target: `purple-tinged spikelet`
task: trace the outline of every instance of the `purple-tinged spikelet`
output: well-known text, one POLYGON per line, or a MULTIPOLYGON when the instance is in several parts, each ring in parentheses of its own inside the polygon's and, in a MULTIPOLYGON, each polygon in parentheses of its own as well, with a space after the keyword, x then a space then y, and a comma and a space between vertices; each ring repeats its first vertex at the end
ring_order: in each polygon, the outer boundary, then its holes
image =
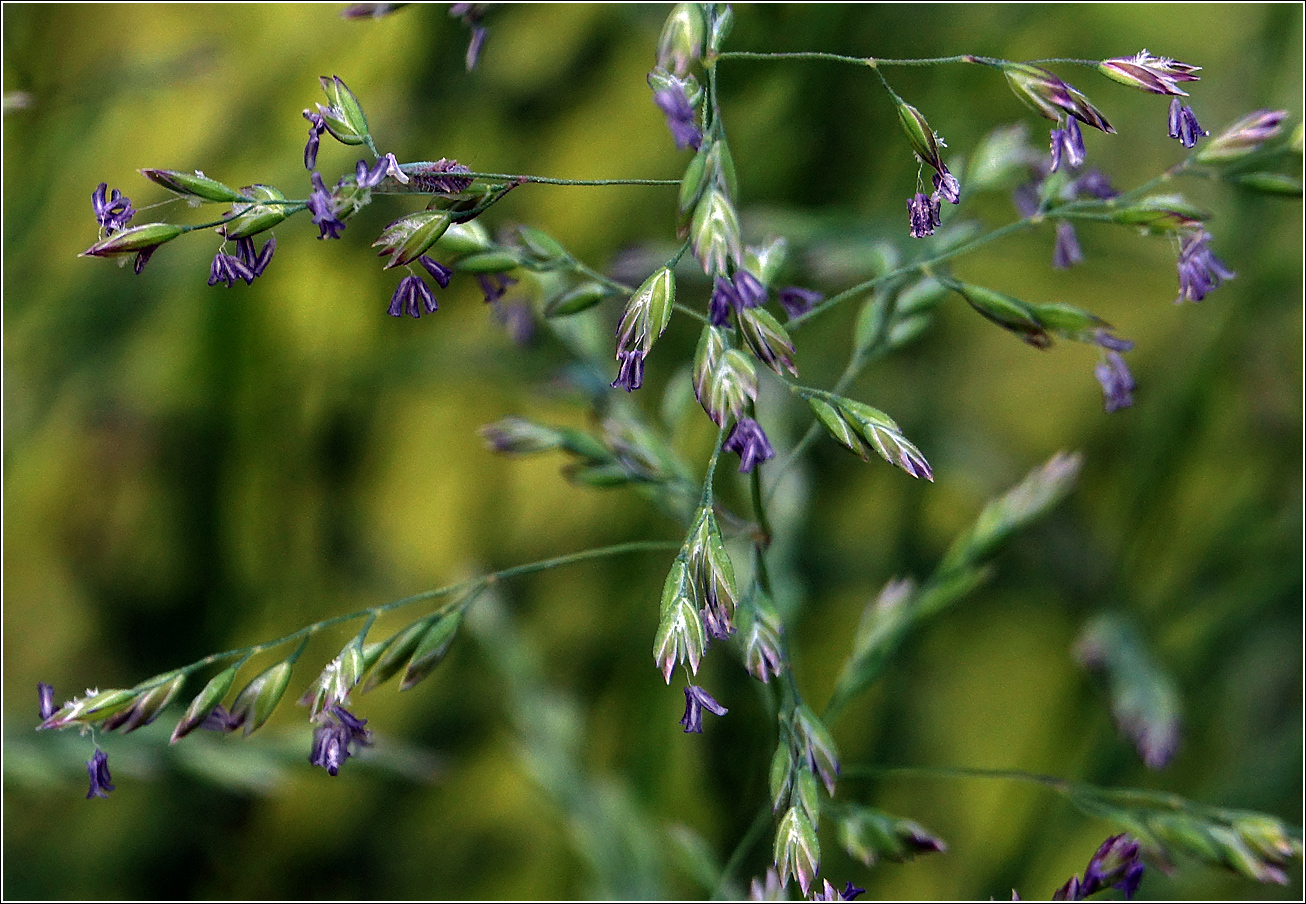
POLYGON ((108 767, 108 756, 102 749, 97 749, 91 759, 87 761, 87 767, 90 783, 86 799, 99 798, 108 798, 108 792, 115 790, 108 767))
POLYGON ((685 733, 702 733, 702 710, 706 709, 718 716, 723 716, 729 711, 701 687, 690 685, 685 688, 686 704, 685 712, 680 722, 684 727, 685 733))
POLYGON ((742 418, 734 426, 724 442, 722 449, 739 454, 741 461, 739 472, 744 473, 751 472, 756 465, 774 457, 775 453, 768 439, 759 424, 751 418, 742 418))

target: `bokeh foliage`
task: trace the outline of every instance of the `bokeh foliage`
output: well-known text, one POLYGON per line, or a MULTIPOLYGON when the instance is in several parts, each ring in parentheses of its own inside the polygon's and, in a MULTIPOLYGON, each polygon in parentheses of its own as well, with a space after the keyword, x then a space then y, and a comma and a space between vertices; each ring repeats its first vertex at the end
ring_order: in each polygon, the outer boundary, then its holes
MULTIPOLYGON (((679 538, 678 527, 636 493, 571 487, 553 459, 502 460, 485 452, 476 428, 512 413, 583 426, 585 416, 552 381, 565 355, 553 340, 515 347, 463 279, 418 323, 384 316, 393 283, 367 245, 412 202, 384 198, 352 221, 341 242, 319 242, 303 216, 280 228, 276 260, 258 283, 229 290, 204 285, 216 241, 190 235, 160 251, 142 276, 76 255, 95 239, 89 193, 102 180, 146 205, 164 197, 136 168, 199 169, 232 185, 267 181, 298 197, 308 192, 300 154, 319 75, 340 74, 363 102, 380 145, 403 160, 456 158, 478 170, 576 177, 678 177, 684 165, 643 82, 666 7, 526 5, 495 12, 480 69, 463 71, 466 30, 437 7, 410 8, 378 21, 343 22, 332 5, 4 5, 4 89, 30 98, 4 118, 4 894, 14 898, 701 896, 695 863, 726 859, 764 804, 773 730, 751 679, 719 652, 699 676, 732 711, 700 737, 680 734, 681 691, 663 685, 648 654, 669 553, 598 562, 512 582, 486 601, 435 676, 401 696, 390 685, 360 700, 381 745, 335 780, 308 766, 305 712, 288 705, 253 739, 196 737, 168 749, 166 719, 135 737, 107 739, 118 789, 108 801, 82 801, 88 740, 33 734, 36 681, 53 681, 62 700, 86 686, 124 686, 203 656, 483 571, 624 539, 679 538)), ((1181 187, 1212 212, 1216 251, 1239 275, 1199 305, 1176 306, 1173 248, 1120 227, 1080 226, 1087 261, 1066 275, 1050 269, 1051 230, 1021 234, 957 263, 958 276, 1036 301, 1064 301, 1099 313, 1135 342, 1136 407, 1104 416, 1087 349, 1031 350, 950 299, 923 340, 869 369, 849 393, 891 413, 934 464, 933 486, 818 443, 778 520, 799 679, 814 702, 827 699, 865 603, 894 575, 925 575, 986 502, 1060 448, 1086 453, 1081 485, 1054 516, 1000 557, 998 579, 910 640, 883 681, 832 726, 846 764, 957 765, 1035 770, 1104 784, 1164 789, 1301 823, 1302 245, 1300 205, 1192 180, 1181 187), (1070 655, 1078 631, 1100 611, 1126 613, 1176 682, 1186 716, 1182 748, 1168 769, 1150 773, 1113 727, 1104 693, 1070 655)), ((731 48, 887 55, 1110 58, 1146 48, 1204 66, 1191 103, 1212 132, 1256 107, 1302 111, 1299 5, 874 6, 856 5, 740 7, 731 48)), ((816 237, 797 274, 829 292, 880 236, 907 243, 904 208, 916 171, 888 100, 871 75, 842 65, 722 63, 722 90, 749 239, 776 224, 816 237)), ((826 845, 822 872, 886 898, 1048 896, 1111 831, 1036 788, 995 782, 891 778, 840 784, 840 795, 914 818, 949 841, 950 853, 867 870, 826 845)), ((598 268, 637 241, 671 246, 673 189, 526 187, 489 213, 490 224, 534 223, 598 268)), ((943 67, 895 72, 894 85, 962 157, 994 126, 1021 118, 1043 132, 992 70, 943 67)), ((1088 137, 1090 161, 1130 187, 1180 159, 1165 133, 1165 103, 1078 69, 1062 72, 1110 115, 1119 135, 1088 137)), ((1143 897, 1301 896, 1300 877, 1283 890, 1193 866, 1143 881, 1143 897)), ((805 383, 828 387, 841 371, 856 310, 845 305, 798 336, 805 383)), ((674 320, 636 399, 653 412, 697 331, 674 320)), ((984 197, 964 211, 996 226, 1012 217, 1005 198, 984 197)), ((318 164, 329 180, 356 156, 326 140, 318 164)), ((807 424, 787 408, 767 430, 788 446, 807 424)), ((701 464, 711 428, 699 413, 684 443, 701 464)), ((344 635, 317 640, 305 662, 329 659, 344 635)), ((769 845, 750 851, 744 875, 761 873, 769 845)), ((685 285, 680 300, 706 305, 706 286, 685 285)))

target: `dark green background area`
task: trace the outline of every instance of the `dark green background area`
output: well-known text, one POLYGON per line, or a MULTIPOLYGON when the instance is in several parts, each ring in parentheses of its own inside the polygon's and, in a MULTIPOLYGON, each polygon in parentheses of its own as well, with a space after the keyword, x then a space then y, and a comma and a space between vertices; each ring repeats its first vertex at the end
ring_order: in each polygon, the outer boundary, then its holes
MULTIPOLYGON (((356 701, 380 743, 334 779, 305 763, 312 730, 294 699, 350 635, 340 628, 313 641, 275 718, 250 740, 199 735, 169 748, 170 717, 132 736, 103 738, 118 789, 106 801, 84 801, 90 738, 34 733, 37 681, 53 682, 61 701, 89 687, 122 687, 218 651, 498 568, 624 540, 680 538, 680 528, 636 492, 572 487, 553 456, 511 460, 487 453, 476 428, 511 414, 583 426, 586 416, 554 380, 568 358, 547 334, 520 349, 489 316, 472 279, 461 275, 420 322, 384 315, 397 277, 381 270, 369 243, 416 201, 381 197, 329 242, 302 215, 278 227, 276 259, 252 287, 204 284, 219 238, 197 232, 160 249, 143 274, 77 255, 97 239, 89 195, 102 180, 144 207, 166 198, 137 168, 198 169, 233 186, 264 182, 305 197, 303 109, 322 99, 317 76, 339 74, 363 102, 380 149, 407 161, 453 157, 477 170, 579 178, 679 178, 685 166, 644 83, 667 6, 521 5, 494 11, 480 69, 464 72, 467 30, 438 6, 408 8, 381 20, 341 21, 336 5, 4 5, 4 91, 27 99, 4 116, 4 896, 11 898, 537 898, 706 894, 692 864, 727 860, 767 799, 765 772, 776 740, 757 685, 719 645, 697 676, 732 711, 697 735, 681 734, 682 690, 664 685, 649 656, 669 552, 609 559, 509 582, 480 604, 440 670, 412 691, 387 685, 356 701)), ((933 485, 818 442, 774 513, 798 681, 818 710, 828 697, 864 606, 892 576, 924 576, 985 503, 1062 448, 1086 454, 1081 484, 1059 510, 1000 555, 996 580, 912 637, 884 679, 831 726, 845 763, 1022 769, 1115 786, 1148 787, 1302 822, 1302 226, 1300 204, 1190 178, 1173 185, 1212 213, 1213 251, 1239 275, 1198 305, 1177 305, 1173 246, 1106 223, 1080 226, 1086 262, 1066 273, 1051 269, 1052 228, 1024 232, 955 262, 956 275, 1035 302, 1067 302, 1096 312, 1134 342, 1135 407, 1105 416, 1089 349, 1066 341, 1040 353, 948 298, 924 338, 868 369, 848 393, 893 415, 933 464, 933 485), (1128 614, 1183 694, 1184 742, 1170 767, 1151 773, 1113 728, 1103 692, 1069 653, 1080 627, 1102 610, 1128 614)), ((1300 5, 872 5, 739 6, 728 50, 826 50, 855 55, 1109 58, 1147 49, 1204 67, 1189 101, 1212 133, 1253 109, 1278 108, 1302 118, 1302 21, 1300 5)), ((906 210, 917 172, 892 107, 871 72, 829 63, 735 62, 718 70, 748 241, 783 221, 826 237, 795 257, 792 278, 834 294, 870 268, 874 238, 908 248, 906 210)), ((843 855, 827 825, 822 874, 885 898, 1048 898, 1113 830, 1039 789, 999 782, 904 778, 840 783, 838 795, 918 820, 948 841, 949 853, 869 870, 843 855)), ((489 228, 534 223, 598 269, 641 241, 674 249, 675 189, 527 187, 484 216, 489 228)), ((1041 148, 1049 124, 1023 108, 995 70, 950 66, 887 73, 961 159, 994 127, 1022 119, 1041 148)), ((1178 162, 1184 149, 1166 137, 1166 103, 1075 66, 1057 68, 1111 118, 1118 135, 1086 134, 1089 160, 1126 189, 1178 162)), ((1301 897, 1300 864, 1282 890, 1191 863, 1144 878, 1141 898, 1301 897)), ((796 335, 804 383, 829 388, 846 361, 857 306, 845 304, 796 335)), ((667 386, 683 388, 698 329, 681 315, 648 361, 648 385, 631 399, 656 418, 667 386)), ((806 417, 768 383, 761 419, 782 450, 806 429, 806 417)), ((676 440, 700 474, 714 431, 695 408, 676 440)), ((1005 196, 966 194, 960 213, 995 228, 1015 216, 1005 196)), ((329 184, 359 156, 326 137, 317 162, 329 184)), ((743 859, 742 878, 761 873, 769 857, 769 829, 743 859)), ((177 202, 137 215, 136 222, 203 217, 177 202)), ((620 302, 587 315, 607 343, 620 302)), ((726 463, 717 481, 737 509, 748 503, 726 463)), ((707 285, 682 279, 680 302, 704 308, 707 285)), ((377 623, 376 638, 406 624, 399 614, 377 623)))

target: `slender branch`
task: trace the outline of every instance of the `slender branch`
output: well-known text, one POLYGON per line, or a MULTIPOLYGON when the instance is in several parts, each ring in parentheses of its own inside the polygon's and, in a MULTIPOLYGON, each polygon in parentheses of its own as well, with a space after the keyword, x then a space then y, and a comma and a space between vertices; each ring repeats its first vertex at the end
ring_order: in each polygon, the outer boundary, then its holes
POLYGON ((1071 58, 1047 58, 1028 61, 1033 64, 1041 65, 1046 64, 1064 64, 1085 66, 1095 68, 1101 65, 1102 61, 1071 58))
POLYGON ((1076 783, 1053 776, 1016 770, 990 769, 971 767, 929 766, 887 766, 851 765, 843 768, 840 774, 842 778, 870 780, 883 777, 968 778, 991 779, 1026 782, 1051 788, 1065 794, 1074 790, 1076 783))
POLYGON ((842 303, 859 296, 881 284, 915 272, 926 272, 930 267, 962 255, 991 242, 1029 227, 1041 221, 1042 217, 1037 216, 1019 220, 931 257, 908 264, 858 284, 830 298, 790 321, 788 327, 791 333, 808 321, 842 303))
MULTIPOLYGON (((760 551, 768 547, 772 541, 773 533, 766 510, 766 502, 770 497, 763 497, 761 475, 762 464, 758 463, 752 470, 750 476, 750 490, 755 518, 758 526, 759 536, 756 544, 760 551)), ((769 595, 771 591, 769 578, 763 573, 762 578, 762 587, 769 595)), ((751 410, 750 417, 754 414, 751 410)))
POLYGON ((947 766, 894 766, 852 765, 841 769, 841 778, 860 780, 899 777, 912 777, 942 779, 969 778, 1010 781, 1041 785, 1060 794, 1082 809, 1092 801, 1103 802, 1126 808, 1139 806, 1189 813, 1205 818, 1221 818, 1221 809, 1187 799, 1174 793, 1135 788, 1112 788, 1021 770, 947 766))
MULTIPOLYGON (((531 175, 476 172, 461 172, 439 173, 436 163, 423 161, 400 164, 400 169, 409 174, 440 174, 452 177, 564 186, 610 186, 615 185, 680 186, 680 179, 616 179, 582 180, 557 178, 531 175)), ((388 178, 372 192, 380 194, 432 194, 429 190, 422 189, 415 183, 403 184, 392 178, 388 178)))
POLYGON ((673 305, 674 310, 678 311, 697 320, 706 325, 710 322, 708 317, 703 313, 680 302, 675 302, 673 305))
POLYGON ((884 66, 924 66, 954 63, 980 63, 988 65, 998 65, 1004 61, 970 55, 961 55, 945 57, 913 59, 891 59, 871 57, 857 57, 824 52, 762 52, 731 51, 720 53, 717 58, 724 60, 817 60, 846 63, 867 67, 884 66))
MULTIPOLYGON (((856 285, 836 295, 789 322, 789 330, 794 331, 811 318, 845 301, 858 297, 882 284, 915 272, 928 273, 930 268, 997 239, 1037 224, 1045 218, 1041 213, 1021 219, 933 257, 908 264, 856 285)), ((883 355, 888 350, 883 341, 888 335, 888 329, 879 330, 871 343, 855 350, 833 391, 839 395, 852 383, 864 367, 883 355)), ((821 433, 820 420, 814 419, 786 458, 776 469, 768 499, 777 491, 781 477, 796 463, 821 433)), ((892 315, 890 311, 885 320, 886 326, 892 315)))
POLYGON ((315 622, 279 638, 250 646, 209 655, 177 671, 188 674, 217 662, 242 656, 246 658, 301 638, 306 639, 330 627, 365 617, 371 618, 413 604, 457 593, 477 590, 508 579, 593 559, 638 552, 679 549, 680 541, 633 541, 625 543, 585 550, 512 567, 446 586, 421 592, 384 604, 315 622))
MULTIPOLYGON (((304 210, 307 206, 305 201, 285 199, 287 200, 259 201, 252 201, 249 206, 263 205, 270 206, 280 205, 287 208, 284 214, 287 218, 304 210)), ((240 212, 226 214, 220 219, 204 223, 182 226, 183 234, 187 234, 191 232, 219 227, 232 221, 240 212)))
POLYGON ((521 174, 503 174, 471 172, 456 174, 477 179, 497 179, 527 183, 566 186, 610 186, 614 185, 679 186, 681 179, 640 179, 636 178, 591 180, 582 180, 555 178, 521 174))
POLYGON ((637 288, 614 279, 592 268, 569 253, 567 259, 570 266, 574 271, 624 294, 632 294, 637 288))

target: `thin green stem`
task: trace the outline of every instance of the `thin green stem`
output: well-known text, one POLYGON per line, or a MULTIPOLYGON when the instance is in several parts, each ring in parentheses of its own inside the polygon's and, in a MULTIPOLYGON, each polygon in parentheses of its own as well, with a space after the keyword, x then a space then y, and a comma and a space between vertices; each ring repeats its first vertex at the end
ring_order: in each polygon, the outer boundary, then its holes
MULTIPOLYGON (((589 180, 565 179, 532 175, 477 172, 459 172, 445 173, 437 168, 439 164, 423 161, 400 164, 400 169, 409 175, 446 175, 451 177, 563 186, 587 186, 591 187, 620 185, 633 186, 679 186, 681 180, 653 179, 611 179, 589 180)), ((392 178, 387 178, 381 185, 373 189, 373 193, 388 194, 433 194, 428 190, 421 189, 415 182, 403 184, 392 178)))
POLYGON ((813 318, 848 300, 858 297, 882 284, 915 272, 927 273, 932 266, 960 256, 989 243, 1029 227, 1041 221, 1044 217, 1036 215, 1030 218, 1024 218, 931 257, 905 265, 858 284, 830 298, 789 322, 788 327, 791 333, 813 318))
POLYGON ((666 267, 674 271, 675 268, 684 255, 691 248, 691 242, 687 239, 667 263, 666 267))
MULTIPOLYGON (((456 590, 459 586, 480 584, 491 585, 501 581, 594 559, 636 552, 661 551, 679 548, 680 541, 634 541, 581 551, 504 569, 465 582, 461 585, 452 585, 448 590, 456 590)), ((378 607, 379 611, 388 611, 420 598, 429 598, 431 592, 426 595, 419 595, 378 607)))
MULTIPOLYGON (((788 326, 791 331, 795 331, 811 318, 839 304, 862 295, 883 284, 915 272, 927 274, 934 265, 944 262, 990 242, 1041 222, 1044 215, 1037 214, 1032 217, 1021 219, 935 256, 900 267, 854 286, 834 296, 791 321, 788 326)), ((883 340, 888 336, 888 329, 881 329, 871 343, 855 351, 833 391, 836 395, 840 394, 853 382, 864 367, 880 357, 888 349, 883 340)), ((795 464, 820 435, 821 423, 814 419, 782 463, 776 469, 769 498, 774 495, 780 483, 779 478, 795 464)), ((893 313, 889 312, 885 322, 886 326, 893 313)))
POLYGON ((714 476, 723 444, 725 433, 724 429, 719 429, 717 439, 707 467, 703 485, 703 489, 700 499, 700 509, 713 504, 713 490, 714 476))
MULTIPOLYGON (((280 205, 290 208, 285 211, 286 218, 298 213, 307 208, 306 202, 295 200, 277 200, 275 201, 260 201, 252 202, 251 206, 256 205, 280 205)), ((191 232, 218 227, 229 223, 237 214, 229 214, 217 220, 199 224, 182 226, 183 234, 187 234, 191 232)))
POLYGON ((296 640, 306 641, 312 636, 328 628, 365 617, 373 619, 380 615, 412 604, 458 593, 471 593, 505 580, 584 561, 629 553, 678 549, 681 545, 679 541, 635 541, 581 551, 512 567, 446 586, 421 592, 384 604, 318 621, 276 639, 237 649, 212 654, 177 670, 188 675, 211 664, 238 657, 245 659, 296 640))
POLYGON ((710 322, 708 317, 704 313, 677 301, 673 306, 674 310, 678 311, 697 320, 706 325, 710 322))
POLYGON ((680 179, 647 179, 635 178, 588 180, 567 179, 537 176, 524 174, 501 174, 473 172, 459 175, 466 176, 476 179, 498 179, 515 182, 564 186, 586 186, 591 187, 621 185, 630 186, 680 186, 680 179))
MULTIPOLYGON (((771 541, 772 533, 761 488, 761 466, 754 468, 750 475, 750 488, 755 518, 760 536, 753 544, 754 578, 759 588, 769 596, 774 596, 764 551, 771 541)), ((718 80, 714 57, 706 68, 709 116, 708 129, 713 141, 727 144, 727 139, 718 100, 718 80)), ((780 643, 780 654, 785 667, 781 670, 780 681, 786 709, 791 712, 802 699, 795 680, 787 645, 781 636, 780 643)), ((710 484, 725 434, 723 429, 719 433, 705 485, 705 499, 710 498, 710 484)), ((755 415, 754 405, 750 402, 748 408, 749 416, 755 415)), ((690 245, 687 241, 680 250, 681 256, 690 245)), ((708 318, 696 313, 701 322, 708 323, 708 318)), ((759 830, 760 821, 749 831, 759 830)))
MULTIPOLYGON (((797 330, 809 319, 837 305, 906 275, 917 272, 928 275, 933 266, 951 259, 997 239, 1037 224, 1045 218, 1042 213, 1009 224, 968 242, 929 258, 908 264, 854 286, 834 296, 791 321, 788 328, 792 331, 797 330)), ((841 395, 866 366, 889 350, 885 340, 889 334, 888 326, 892 319, 892 311, 887 311, 880 327, 869 343, 855 350, 833 390, 834 394, 841 395)), ((780 483, 779 478, 793 466, 819 437, 822 429, 819 421, 815 418, 782 463, 776 468, 770 496, 774 495, 780 483)), ((796 390, 796 384, 790 384, 791 390, 796 390)))
POLYGON ((368 616, 363 626, 358 633, 357 638, 360 643, 365 639, 376 619, 377 613, 373 612, 368 616))
POLYGON ((959 778, 993 779, 1024 782, 1045 786, 1064 794, 1070 793, 1077 787, 1076 783, 1061 778, 1018 770, 990 769, 967 767, 933 766, 869 766, 849 765, 841 770, 840 777, 856 780, 860 779, 867 780, 888 777, 959 778))
POLYGON ((725 60, 817 60, 844 63, 866 67, 885 66, 926 66, 956 63, 979 63, 987 65, 1000 65, 1006 61, 971 55, 961 55, 945 57, 912 59, 893 59, 870 57, 857 57, 824 52, 763 52, 732 51, 719 54, 717 58, 725 60))
POLYGON ((725 141, 724 129, 721 123, 721 115, 717 93, 718 82, 716 68, 716 58, 714 57, 707 66, 705 72, 707 87, 708 102, 707 106, 708 120, 705 124, 709 135, 715 140, 725 141))
POLYGON ((471 221, 507 196, 510 192, 523 183, 517 182, 503 187, 496 190, 483 202, 468 210, 456 212, 453 217, 453 223, 465 223, 471 221))
POLYGON ((872 780, 895 777, 941 779, 970 778, 1021 782, 1046 787, 1063 796, 1082 809, 1093 806, 1094 811, 1100 811, 1101 804, 1123 808, 1142 807, 1183 812, 1217 820, 1221 818, 1221 810, 1168 792, 1131 788, 1109 788, 1047 775, 1020 770, 941 766, 890 766, 852 765, 841 770, 841 778, 856 780, 872 780))
MULTIPOLYGON (((835 384, 832 393, 841 396, 865 367, 885 353, 889 346, 883 341, 888 335, 888 328, 881 328, 870 343, 854 350, 844 371, 835 384)), ((820 435, 822 426, 819 420, 815 418, 782 463, 777 467, 771 490, 767 497, 768 501, 773 497, 779 486, 779 477, 788 471, 801 458, 820 435)), ((886 326, 892 315, 891 311, 886 315, 885 322, 886 326)), ((790 384, 791 391, 797 391, 797 384, 790 384)))
POLYGON ((305 650, 312 635, 312 633, 307 636, 304 636, 299 645, 285 660, 288 664, 293 665, 296 663, 305 650))
POLYGON ((871 63, 871 66, 884 88, 888 92, 895 104, 900 104, 904 103, 901 98, 891 86, 884 75, 880 66, 871 63))
POLYGON ((1070 58, 1047 58, 1028 61, 1030 63, 1038 65, 1049 64, 1064 64, 1085 66, 1095 68, 1099 66, 1102 61, 1098 60, 1090 60, 1070 58))
MULTIPOLYGON (((766 509, 766 500, 763 495, 762 490, 761 472, 762 466, 759 462, 752 470, 750 474, 750 489, 754 514, 758 527, 759 536, 757 541, 758 549, 763 550, 769 546, 772 540, 773 534, 766 509)), ((765 578, 762 583, 764 589, 770 595, 769 578, 765 578)))
POLYGON ((569 254, 568 262, 572 270, 624 294, 630 294, 634 292, 635 288, 612 278, 592 268, 569 254))

